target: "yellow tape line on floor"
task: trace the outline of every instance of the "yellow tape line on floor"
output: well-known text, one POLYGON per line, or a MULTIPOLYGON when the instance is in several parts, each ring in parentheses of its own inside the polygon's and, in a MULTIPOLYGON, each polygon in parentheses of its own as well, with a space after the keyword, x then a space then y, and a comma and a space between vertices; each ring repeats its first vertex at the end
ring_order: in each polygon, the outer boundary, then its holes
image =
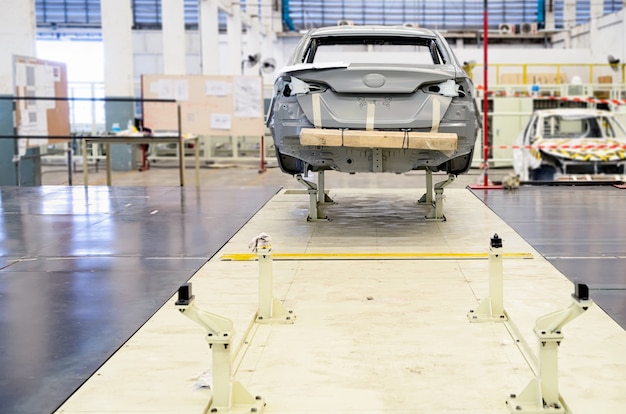
MULTIPOLYGON (((488 259, 489 253, 432 253, 424 252, 426 253, 273 253, 271 257, 275 260, 423 260, 425 259, 432 260, 480 259, 488 259)), ((250 253, 238 253, 234 254, 224 254, 219 258, 223 261, 252 261, 257 259, 257 255, 250 253)), ((502 258, 517 259, 533 259, 532 253, 504 253, 502 258)))

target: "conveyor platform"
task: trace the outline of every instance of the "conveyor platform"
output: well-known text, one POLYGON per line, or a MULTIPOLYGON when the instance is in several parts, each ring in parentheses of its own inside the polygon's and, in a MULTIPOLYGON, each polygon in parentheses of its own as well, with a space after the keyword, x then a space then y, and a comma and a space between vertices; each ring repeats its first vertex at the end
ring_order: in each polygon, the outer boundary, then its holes
MULTIPOLYGON (((508 413, 507 399, 525 388, 534 375, 503 323, 469 323, 466 314, 489 295, 489 261, 484 255, 495 232, 502 239, 504 253, 517 253, 503 260, 504 307, 526 342, 535 348, 534 324, 538 317, 570 305, 574 285, 500 217, 486 207, 474 194, 464 189, 446 190, 446 222, 425 221, 426 206, 416 205, 418 192, 406 190, 340 190, 329 190, 335 204, 326 207, 330 221, 306 222, 310 198, 300 191, 281 190, 191 278, 197 306, 234 321, 233 377, 253 395, 264 398, 266 413, 462 413, 483 414, 508 413), (263 231, 271 236, 273 253, 309 255, 313 258, 273 261, 274 296, 297 315, 294 324, 253 324, 257 306, 259 263, 248 260, 221 260, 222 256, 247 254, 250 241, 263 231), (333 258, 315 259, 325 253, 333 258), (353 258, 370 253, 372 258, 353 258)), ((195 386, 211 365, 211 354, 202 328, 177 312, 173 297, 58 410, 63 413, 105 412, 203 413, 212 390, 195 386)), ((598 306, 593 306, 564 329, 564 339, 559 348, 559 381, 561 395, 575 413, 621 413, 626 405, 626 332, 598 306)), ((138 285, 133 294, 145 294, 138 285)))

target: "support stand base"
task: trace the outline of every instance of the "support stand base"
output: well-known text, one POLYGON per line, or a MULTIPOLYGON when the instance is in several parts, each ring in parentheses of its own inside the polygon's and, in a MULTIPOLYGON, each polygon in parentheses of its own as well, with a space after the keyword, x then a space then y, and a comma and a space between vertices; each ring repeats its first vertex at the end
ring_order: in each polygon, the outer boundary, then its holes
MULTIPOLYGON (((425 221, 434 221, 439 222, 446 221, 445 215, 443 213, 443 194, 445 187, 452 183, 455 180, 456 176, 452 174, 449 174, 447 179, 434 185, 434 191, 435 197, 430 210, 425 217, 425 221)), ((427 193, 422 197, 418 203, 423 202, 428 200, 429 189, 427 189, 427 193)))
POLYGON ((519 396, 513 394, 508 398, 506 402, 509 412, 513 413, 534 414, 543 414, 547 413, 554 414, 564 414, 569 412, 563 400, 559 397, 559 402, 550 406, 544 405, 543 400, 540 395, 540 389, 541 385, 535 377, 528 385, 519 396))
POLYGON ((258 315, 255 318, 255 322, 261 324, 294 324, 296 317, 292 310, 287 310, 282 303, 278 299, 274 298, 272 302, 272 313, 270 317, 266 317, 258 315))
POLYGON ((227 407, 213 406, 213 398, 209 403, 204 412, 205 414, 210 413, 246 414, 263 412, 266 404, 264 399, 260 396, 253 397, 238 381, 233 381, 231 384, 231 404, 227 407))
POLYGON ((324 179, 323 170, 318 173, 318 181, 319 185, 309 181, 305 180, 301 174, 296 175, 296 180, 306 187, 310 198, 309 207, 309 214, 307 217, 307 221, 328 221, 328 217, 324 215, 323 208, 325 205, 334 204, 334 201, 329 197, 324 188, 324 179))
POLYGON ((479 305, 475 310, 471 310, 467 313, 467 317, 470 323, 497 322, 504 322, 508 320, 506 314, 504 313, 498 315, 494 315, 492 311, 492 306, 490 298, 485 298, 479 305))

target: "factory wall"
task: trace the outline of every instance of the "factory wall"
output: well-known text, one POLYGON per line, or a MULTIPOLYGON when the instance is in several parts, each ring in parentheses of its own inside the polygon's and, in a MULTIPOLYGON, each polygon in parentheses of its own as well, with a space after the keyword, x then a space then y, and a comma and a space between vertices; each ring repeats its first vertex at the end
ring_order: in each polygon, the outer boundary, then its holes
POLYGON ((608 54, 618 57, 622 62, 626 62, 626 8, 619 11, 602 17, 595 22, 589 22, 585 24, 574 27, 570 32, 563 32, 556 34, 553 38, 554 48, 562 48, 566 47, 590 49, 592 59, 600 59, 605 63, 608 54))
MULTIPOLYGON (((552 64, 557 63, 566 64, 570 63, 575 64, 586 63, 607 64, 607 51, 590 48, 579 47, 573 48, 546 48, 541 45, 526 45, 516 46, 491 45, 489 49, 489 65, 504 64, 552 64)), ((137 84, 141 74, 154 74, 163 73, 162 43, 160 32, 151 31, 149 32, 134 32, 134 65, 137 84)), ((264 84, 269 85, 273 84, 274 78, 278 72, 286 63, 300 37, 279 37, 274 44, 272 56, 261 56, 263 60, 270 57, 276 59, 276 71, 264 75, 264 84)), ((200 47, 197 34, 189 31, 186 36, 187 58, 186 65, 188 74, 201 74, 200 47)), ((483 61, 483 48, 473 45, 460 48, 452 47, 460 62, 474 62, 481 65, 483 61)), ((221 73, 227 74, 229 69, 228 59, 230 59, 227 39, 225 35, 220 38, 220 67, 221 73)), ((479 66, 474 73, 475 82, 482 83, 482 73, 479 66)), ((244 69, 245 74, 258 75, 258 68, 244 69)), ((579 74, 569 67, 569 80, 574 75, 579 74)), ((581 67, 576 69, 583 74, 588 73, 588 69, 581 67)), ((612 52, 616 56, 622 58, 623 54, 612 52)), ((552 72, 554 69, 546 68, 543 72, 552 72)), ((495 74, 491 71, 490 82, 494 81, 491 77, 495 74)), ((521 68, 516 71, 521 72, 521 68)))
MULTIPOLYGON (((558 33, 553 36, 554 42, 548 49, 542 44, 530 44, 510 45, 494 44, 489 46, 489 64, 562 63, 584 63, 607 64, 607 55, 611 54, 624 62, 626 58, 626 12, 623 8, 620 12, 605 16, 592 25, 590 23, 573 28, 571 32, 558 33)), ((160 31, 134 31, 133 37, 135 75, 146 74, 163 73, 162 36, 160 31)), ((187 73, 194 74, 201 74, 200 46, 198 34, 194 31, 187 31, 186 38, 187 73)), ((278 69, 285 65, 293 49, 299 40, 299 36, 279 36, 273 44, 273 55, 261 57, 265 59, 271 57, 276 59, 278 69)), ((452 42, 452 47, 461 62, 473 61, 479 63, 483 61, 483 48, 475 45, 458 45, 452 42)), ((228 39, 226 35, 220 35, 220 73, 228 73, 230 59, 240 59, 229 55, 228 39)), ((273 78, 272 74, 264 76, 266 83, 271 83, 273 78)), ((257 69, 246 69, 247 74, 257 74, 257 69)), ((246 50, 244 36, 243 50, 246 50)))

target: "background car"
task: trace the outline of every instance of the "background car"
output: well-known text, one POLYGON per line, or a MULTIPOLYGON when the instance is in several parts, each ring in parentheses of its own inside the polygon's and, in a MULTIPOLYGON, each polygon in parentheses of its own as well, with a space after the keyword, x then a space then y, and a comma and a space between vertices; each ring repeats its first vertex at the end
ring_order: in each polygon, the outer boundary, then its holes
POLYGON ((611 112, 603 110, 570 108, 539 110, 534 112, 522 133, 518 136, 513 155, 513 166, 522 181, 536 180, 541 181, 550 181, 562 174, 623 174, 626 163, 626 130, 611 112))
POLYGON ((275 81, 275 89, 267 121, 274 140, 279 165, 283 172, 293 174, 333 169, 344 172, 388 172, 399 173, 415 170, 445 171, 452 174, 459 174, 469 170, 478 127, 478 112, 474 99, 473 85, 443 37, 437 32, 420 28, 400 26, 346 26, 314 29, 308 32, 297 45, 290 60, 275 81))

